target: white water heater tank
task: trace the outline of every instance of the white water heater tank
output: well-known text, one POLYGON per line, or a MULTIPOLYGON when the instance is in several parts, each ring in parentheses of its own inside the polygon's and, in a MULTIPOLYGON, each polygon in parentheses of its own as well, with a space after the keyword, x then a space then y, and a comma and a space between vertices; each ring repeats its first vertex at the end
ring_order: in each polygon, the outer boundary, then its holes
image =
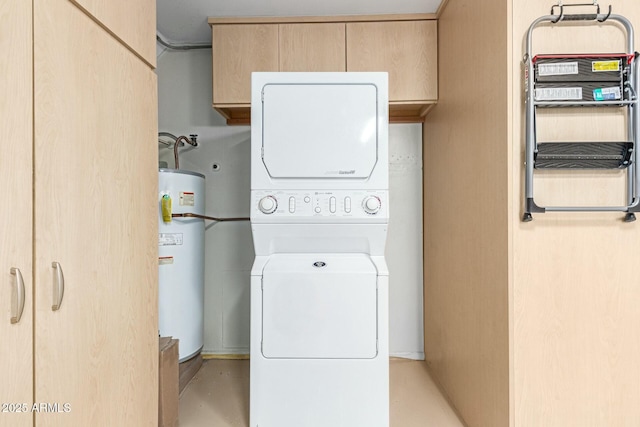
POLYGON ((162 212, 162 198, 167 195, 171 200, 171 213, 176 214, 188 213, 204 215, 205 203, 205 177, 201 174, 184 170, 159 169, 159 191, 158 204, 159 226, 159 330, 160 336, 170 336, 179 339, 179 362, 185 361, 199 353, 203 346, 204 326, 204 220, 197 218, 172 218, 170 222, 164 222, 162 212))

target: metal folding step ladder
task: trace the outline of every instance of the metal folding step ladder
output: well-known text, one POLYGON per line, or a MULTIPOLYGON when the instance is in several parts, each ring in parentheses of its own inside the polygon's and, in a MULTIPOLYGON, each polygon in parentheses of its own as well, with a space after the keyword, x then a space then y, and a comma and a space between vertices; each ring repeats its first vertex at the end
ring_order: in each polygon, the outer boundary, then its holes
POLYGON ((634 212, 640 212, 639 202, 640 176, 638 169, 637 138, 639 134, 640 118, 636 85, 639 80, 637 63, 638 54, 634 50, 634 30, 630 21, 619 15, 611 14, 611 5, 607 14, 601 14, 599 5, 594 0, 593 4, 570 4, 564 5, 560 2, 551 8, 551 14, 536 19, 528 28, 526 53, 524 58, 525 68, 526 145, 525 152, 525 207, 523 221, 527 222, 533 220, 532 213, 557 212, 591 212, 614 211, 626 213, 624 220, 628 222, 636 220, 634 212), (562 169, 567 170, 584 169, 625 169, 627 177, 626 206, 540 206, 535 203, 533 189, 535 169, 562 169), (598 108, 622 108, 626 116, 626 140, 612 142, 606 141, 537 142, 536 133, 536 111, 540 108, 555 108, 559 107, 598 108), (582 21, 586 24, 601 23, 608 20, 617 21, 625 28, 627 40, 626 52, 613 54, 532 54, 532 40, 534 29, 543 22, 558 25, 567 22, 582 21), (565 8, 573 6, 593 6, 597 8, 595 14, 565 14, 565 8))

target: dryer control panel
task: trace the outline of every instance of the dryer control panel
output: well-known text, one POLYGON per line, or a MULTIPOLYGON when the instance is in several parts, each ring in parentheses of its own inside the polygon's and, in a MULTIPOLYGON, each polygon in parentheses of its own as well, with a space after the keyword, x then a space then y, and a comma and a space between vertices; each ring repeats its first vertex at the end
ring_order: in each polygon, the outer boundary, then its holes
POLYGON ((282 222, 283 218, 297 222, 311 219, 315 222, 330 222, 334 220, 354 220, 368 222, 372 220, 379 220, 386 221, 388 217, 388 192, 384 191, 349 190, 291 191, 258 191, 252 191, 252 198, 251 219, 263 222, 282 222))

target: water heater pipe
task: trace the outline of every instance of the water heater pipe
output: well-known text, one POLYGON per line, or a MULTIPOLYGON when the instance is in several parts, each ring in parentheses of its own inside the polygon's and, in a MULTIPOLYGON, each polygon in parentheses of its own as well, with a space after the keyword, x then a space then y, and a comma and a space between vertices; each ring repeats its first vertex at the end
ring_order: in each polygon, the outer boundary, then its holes
POLYGON ((222 218, 208 216, 190 213, 177 213, 170 215, 174 218, 195 218, 215 221, 219 222, 234 221, 248 221, 251 219, 248 217, 222 218))
POLYGON ((196 140, 197 136, 195 135, 191 135, 191 139, 185 136, 179 136, 176 140, 174 144, 174 153, 175 169, 178 170, 179 168, 179 159, 178 150, 181 142, 184 142, 189 144, 195 147, 197 144, 196 140))

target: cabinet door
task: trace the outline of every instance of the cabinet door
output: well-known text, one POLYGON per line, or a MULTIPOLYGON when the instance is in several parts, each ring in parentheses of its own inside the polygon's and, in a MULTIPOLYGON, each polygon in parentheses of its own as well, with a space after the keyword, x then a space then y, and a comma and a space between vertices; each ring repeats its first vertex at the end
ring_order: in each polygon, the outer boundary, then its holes
POLYGON ((101 23, 152 66, 156 65, 156 0, 71 0, 101 23))
POLYGON ((427 21, 400 21, 347 23, 347 71, 387 71, 389 75, 389 101, 435 101, 437 97, 437 25, 435 20, 427 21))
POLYGON ((3 406, 0 415, 0 427, 19 427, 32 425, 31 405, 33 400, 32 353, 32 146, 32 41, 31 2, 7 0, 0 0, 0 17, 5 18, 0 29, 0 49, 3 53, 0 63, 0 120, 3 140, 0 158, 0 177, 4 194, 3 202, 0 206, 0 340, 2 348, 0 352, 0 402, 3 406), (19 321, 13 324, 11 318, 17 315, 18 274, 22 276, 24 284, 24 310, 19 321), (5 408, 4 404, 25 404, 29 411, 23 412, 27 408, 13 406, 5 408), (11 268, 19 268, 19 273, 11 274, 11 268))
POLYGON ((279 24, 279 71, 346 71, 345 23, 305 23, 301 24, 279 24))
POLYGON ((59 413, 41 412, 35 415, 37 426, 157 426, 158 408, 157 229, 157 82, 153 70, 68 0, 36 0, 34 5, 35 169, 35 252, 36 300, 35 349, 35 401, 59 405, 59 413), (57 281, 52 262, 59 262, 64 275, 64 297, 58 311, 52 311, 57 281))
POLYGON ((241 24, 239 25, 213 25, 212 30, 213 84, 213 104, 251 104, 251 72, 256 71, 278 71, 278 24, 241 24))

